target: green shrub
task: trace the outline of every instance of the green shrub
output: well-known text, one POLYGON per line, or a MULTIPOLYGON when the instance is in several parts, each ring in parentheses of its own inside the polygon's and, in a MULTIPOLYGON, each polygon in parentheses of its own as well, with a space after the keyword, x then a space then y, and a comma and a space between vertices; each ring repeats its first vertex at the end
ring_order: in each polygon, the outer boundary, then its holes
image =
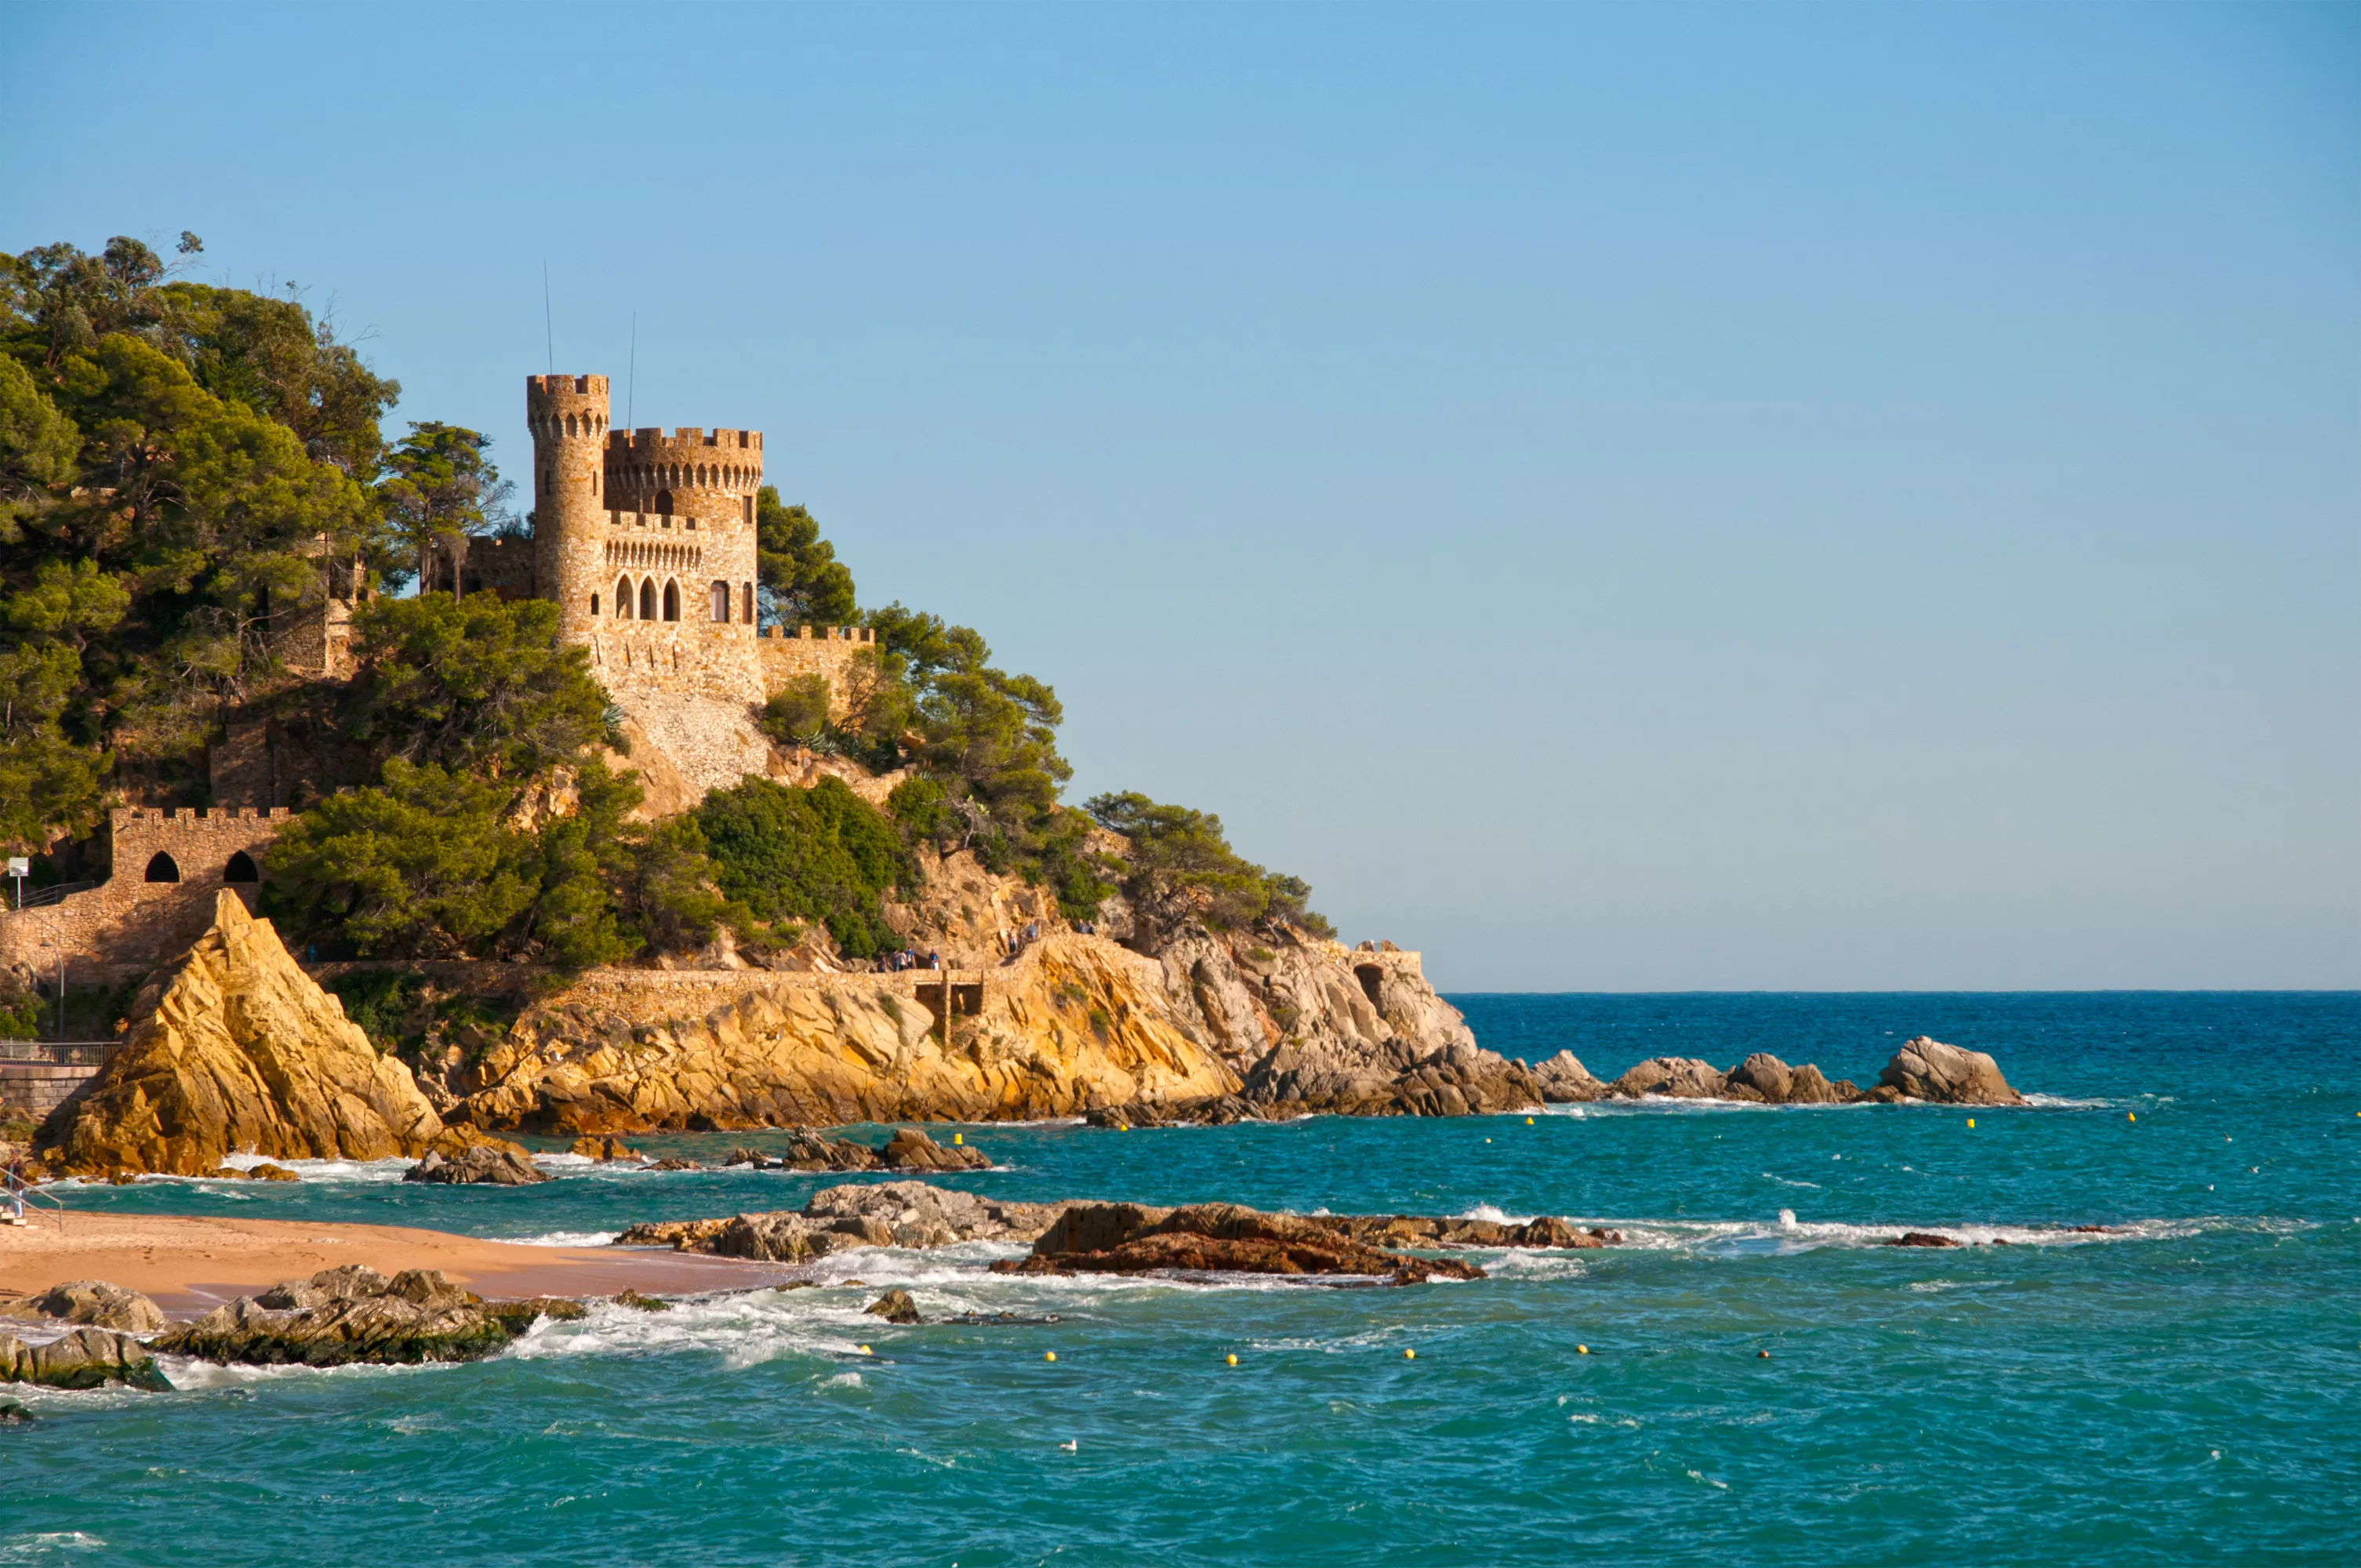
POLYGON ((771 696, 764 707, 759 726, 766 736, 780 743, 810 746, 824 737, 829 718, 829 688, 826 678, 816 674, 796 677, 785 688, 771 696))
POLYGON ((879 898, 887 889, 917 885, 917 870, 896 826, 832 776, 806 791, 752 777, 732 789, 711 792, 696 815, 722 893, 765 926, 797 917, 824 922, 842 952, 866 959, 900 946, 900 938, 884 921, 879 898))

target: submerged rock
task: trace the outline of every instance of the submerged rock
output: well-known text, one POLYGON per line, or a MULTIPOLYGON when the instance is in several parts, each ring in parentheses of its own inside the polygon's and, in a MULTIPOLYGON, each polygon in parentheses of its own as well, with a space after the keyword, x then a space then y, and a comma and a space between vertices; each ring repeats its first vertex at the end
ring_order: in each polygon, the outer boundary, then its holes
POLYGON ((1935 1248, 1958 1247, 1963 1245, 1954 1238, 1938 1234, 1916 1231, 1909 1231, 1880 1245, 1897 1247, 1923 1247, 1935 1248))
POLYGON ((207 1176, 241 1149, 274 1158, 374 1159, 416 1154, 442 1125, 403 1063, 376 1051, 366 1036, 287 953, 270 922, 250 916, 236 894, 225 888, 217 897, 214 926, 135 1001, 126 1041, 86 1091, 53 1113, 38 1136, 45 1162, 56 1174, 91 1176, 130 1171, 207 1176))
POLYGON ((1880 1087, 1911 1099, 1949 1103, 1982 1104, 2020 1104, 2024 1098, 2007 1083, 1991 1055, 1946 1045, 1923 1036, 1908 1040, 1881 1072, 1880 1087))
POLYGON ((79 1328, 47 1345, 29 1346, 13 1335, 0 1334, 0 1381, 19 1382, 68 1390, 88 1390, 114 1383, 147 1391, 170 1391, 171 1386, 155 1362, 149 1349, 126 1334, 93 1327, 79 1328))

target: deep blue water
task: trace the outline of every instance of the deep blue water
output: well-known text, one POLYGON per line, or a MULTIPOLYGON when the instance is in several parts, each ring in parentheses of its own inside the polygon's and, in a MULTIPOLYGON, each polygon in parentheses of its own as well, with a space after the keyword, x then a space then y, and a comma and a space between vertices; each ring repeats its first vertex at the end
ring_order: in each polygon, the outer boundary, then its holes
MULTIPOLYGON (((1989 1050, 2036 1104, 2019 1109, 1641 1105, 1446 1121, 1314 1119, 1274 1126, 1116 1133, 1069 1125, 967 1129, 1002 1168, 955 1183, 1004 1197, 1216 1198, 1303 1210, 1547 1213, 1624 1227, 1631 1245, 1607 1251, 1483 1257, 1492 1279, 1394 1290, 995 1278, 989 1249, 840 1255, 827 1275, 864 1286, 705 1299, 654 1316, 606 1308, 472 1367, 259 1373, 175 1369, 193 1387, 170 1397, 33 1395, 41 1422, 0 1433, 0 1563, 2151 1563, 2361 1562, 2361 995, 2130 994, 1455 997, 1487 1046, 1532 1059, 1570 1047, 1604 1078, 1657 1053, 1731 1062, 1758 1047, 1864 1083, 1911 1033, 1989 1050), (858 1311, 886 1283, 908 1284, 924 1310, 1054 1310, 1056 1326, 889 1328, 858 1311), (2016 1244, 1936 1252, 1874 1245, 1906 1226, 2016 1244)), ((798 1205, 827 1179, 741 1172, 654 1175, 570 1167, 565 1179, 523 1190, 404 1187, 389 1168, 313 1168, 302 1186, 174 1182, 68 1190, 78 1206, 421 1224, 510 1238, 611 1232, 632 1221, 798 1205)), ((708 1157, 765 1135, 640 1140, 708 1157)))

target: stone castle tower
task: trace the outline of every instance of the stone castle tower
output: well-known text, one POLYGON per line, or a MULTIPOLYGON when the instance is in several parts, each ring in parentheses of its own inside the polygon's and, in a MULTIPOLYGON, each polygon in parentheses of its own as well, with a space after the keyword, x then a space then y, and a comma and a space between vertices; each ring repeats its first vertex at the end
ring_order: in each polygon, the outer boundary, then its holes
POLYGON ((763 663, 756 645, 756 491, 763 480, 763 436, 759 432, 728 429, 610 430, 607 377, 586 375, 528 377, 528 420, 534 444, 534 525, 531 592, 559 606, 562 639, 589 648, 592 668, 609 687, 676 692, 759 704, 765 695, 763 663))

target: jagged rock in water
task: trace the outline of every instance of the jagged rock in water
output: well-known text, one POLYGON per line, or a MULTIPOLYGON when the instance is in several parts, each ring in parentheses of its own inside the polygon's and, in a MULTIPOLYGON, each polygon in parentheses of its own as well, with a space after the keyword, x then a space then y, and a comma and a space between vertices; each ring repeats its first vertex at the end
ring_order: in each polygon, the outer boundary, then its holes
POLYGON ((1771 1103, 1785 1102, 1795 1074, 1782 1059, 1769 1053, 1756 1052, 1750 1055, 1727 1075, 1726 1090, 1733 1094, 1740 1090, 1751 1090, 1754 1097, 1771 1103))
POLYGON ((456 1157, 448 1157, 432 1149, 401 1177, 405 1182, 462 1184, 526 1185, 554 1179, 528 1158, 509 1150, 478 1146, 467 1148, 456 1157))
POLYGON ((925 1133, 910 1128, 898 1129, 880 1154, 880 1163, 884 1168, 897 1170, 941 1171, 990 1168, 991 1161, 977 1149, 961 1145, 945 1146, 936 1142, 925 1133))
POLYGON ((1243 1098, 1272 1116, 1317 1112, 1367 1114, 1458 1114, 1506 1111, 1541 1103, 1542 1086, 1525 1068, 1478 1047, 1460 1014, 1432 990, 1412 954, 1368 947, 1356 950, 1292 932, 1217 935, 1189 925, 1169 938, 1161 950, 1168 995, 1244 1074, 1243 1098))
POLYGON ((1958 1247, 1963 1245, 1956 1239, 1940 1234, 1909 1231, 1897 1237, 1880 1244, 1887 1246, 1940 1248, 1958 1247))
POLYGON ((865 1314, 881 1316, 888 1322, 899 1325, 917 1324, 924 1321, 908 1291, 897 1288, 889 1290, 863 1310, 865 1314))
POLYGON ((1553 1103, 1586 1102, 1604 1098, 1609 1087, 1594 1077, 1570 1050, 1562 1050, 1530 1069, 1541 1089, 1543 1102, 1553 1103))
POLYGON ((0 1316, 27 1321, 61 1321, 77 1325, 141 1333, 160 1330, 169 1321, 154 1302, 145 1296, 105 1281, 80 1280, 51 1287, 48 1290, 27 1294, 9 1292, 0 1296, 0 1316))
POLYGON ((149 1349, 125 1333, 84 1326, 44 1345, 29 1346, 14 1335, 0 1334, 0 1381, 26 1383, 67 1390, 88 1390, 114 1383, 147 1391, 170 1391, 171 1386, 155 1362, 149 1349))
POLYGON ((1880 1087, 1912 1099, 1949 1103, 1982 1104, 2020 1104, 2024 1098, 2007 1083, 1993 1057, 1919 1036, 1906 1042, 1880 1074, 1880 1087))
POLYGON ((784 1164, 789 1168, 803 1171, 852 1171, 875 1169, 880 1163, 877 1149, 852 1140, 798 1133, 791 1141, 784 1164))
POLYGON ((155 1339, 154 1350, 227 1364, 335 1365, 352 1363, 407 1364, 474 1360, 502 1349, 518 1331, 509 1318, 447 1281, 438 1271, 407 1270, 390 1280, 361 1266, 346 1266, 316 1273, 306 1281, 282 1285, 257 1299, 241 1297, 155 1339))
POLYGON ((335 999, 307 977, 285 950, 269 921, 250 916, 236 894, 225 888, 217 898, 214 925, 179 961, 138 995, 126 1043, 84 1092, 55 1112, 38 1135, 46 1165, 60 1174, 101 1175, 139 1170, 203 1177, 221 1168, 226 1157, 245 1150, 272 1157, 369 1159, 413 1155, 442 1129, 440 1121, 401 1061, 378 1053, 335 999))
POLYGON ((1725 1086, 1724 1074, 1700 1059, 1660 1057, 1636 1065, 1609 1086, 1609 1092, 1618 1098, 1635 1099, 1646 1093, 1676 1098, 1718 1098, 1723 1096, 1725 1086))
POLYGON ((1850 1080, 1828 1080, 1815 1065, 1808 1063, 1792 1069, 1784 1102, 1791 1104, 1816 1103, 1843 1103, 1861 1099, 1862 1094, 1850 1080))
POLYGON ((643 1161, 645 1157, 613 1137, 583 1136, 575 1140, 568 1149, 569 1154, 606 1163, 620 1161, 643 1161))

